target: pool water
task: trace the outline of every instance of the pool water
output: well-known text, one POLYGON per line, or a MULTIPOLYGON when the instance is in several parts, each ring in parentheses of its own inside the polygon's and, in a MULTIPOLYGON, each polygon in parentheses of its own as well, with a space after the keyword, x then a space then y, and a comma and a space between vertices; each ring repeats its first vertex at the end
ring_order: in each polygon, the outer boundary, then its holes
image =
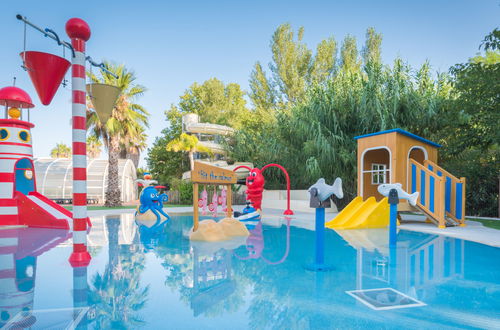
POLYGON ((325 263, 333 268, 326 272, 314 272, 306 269, 315 259, 315 231, 296 226, 295 220, 269 219, 251 229, 251 237, 217 244, 203 243, 193 244, 185 237, 192 224, 192 216, 175 216, 161 229, 153 230, 137 226, 131 215, 92 218, 93 226, 88 239, 92 262, 87 268, 71 268, 68 262, 72 243, 65 231, 41 229, 18 229, 0 230, 0 328, 63 329, 69 328, 86 329, 295 329, 370 328, 374 329, 419 328, 435 329, 458 328, 500 328, 500 249, 453 238, 399 230, 397 249, 387 247, 387 230, 326 231, 325 263))

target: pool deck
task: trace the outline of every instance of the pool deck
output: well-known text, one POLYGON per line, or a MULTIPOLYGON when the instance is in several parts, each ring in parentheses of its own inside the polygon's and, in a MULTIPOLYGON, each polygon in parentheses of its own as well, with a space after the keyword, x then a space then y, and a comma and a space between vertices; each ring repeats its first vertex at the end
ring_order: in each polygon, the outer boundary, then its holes
MULTIPOLYGON (((430 234, 437 234, 484 244, 496 247, 500 247, 500 230, 489 228, 484 226, 479 222, 467 220, 467 227, 449 227, 444 229, 440 229, 432 223, 425 223, 425 217, 421 215, 411 215, 406 214, 402 215, 404 222, 397 228, 401 229, 422 232, 430 234)), ((313 230, 315 225, 314 216, 314 209, 306 210, 294 211, 295 215, 290 216, 292 226, 313 230)), ((283 210, 271 208, 263 208, 264 220, 270 224, 286 221, 283 210)), ((94 217, 115 214, 121 214, 134 213, 135 209, 122 209, 120 210, 96 210, 88 211, 88 217, 94 217)), ((169 214, 181 214, 192 213, 192 207, 167 207, 166 210, 169 214)), ((334 217, 337 213, 327 213, 326 216, 327 221, 334 217)), ((245 206, 234 206, 235 211, 240 211, 245 206)))

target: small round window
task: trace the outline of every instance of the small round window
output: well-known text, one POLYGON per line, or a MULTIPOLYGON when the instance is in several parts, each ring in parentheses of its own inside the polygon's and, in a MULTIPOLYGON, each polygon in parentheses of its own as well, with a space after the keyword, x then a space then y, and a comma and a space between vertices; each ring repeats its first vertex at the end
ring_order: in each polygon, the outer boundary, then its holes
POLYGON ((30 140, 30 135, 28 131, 23 130, 19 132, 19 138, 24 142, 29 142, 30 140))
POLYGON ((7 129, 3 128, 1 128, 0 131, 0 141, 4 141, 4 140, 8 139, 9 135, 9 131, 7 129))

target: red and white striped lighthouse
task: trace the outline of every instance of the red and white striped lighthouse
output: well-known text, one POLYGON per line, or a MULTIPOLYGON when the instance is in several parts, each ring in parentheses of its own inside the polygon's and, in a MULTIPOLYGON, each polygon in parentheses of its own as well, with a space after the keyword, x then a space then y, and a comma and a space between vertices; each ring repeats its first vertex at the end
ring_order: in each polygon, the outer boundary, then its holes
POLYGON ((26 121, 20 120, 22 117, 22 108, 32 108, 33 106, 30 96, 26 92, 19 88, 11 86, 0 89, 0 104, 5 106, 5 119, 0 119, 0 225, 20 225, 18 217, 19 212, 17 201, 15 197, 17 190, 27 195, 32 191, 36 191, 35 180, 35 173, 33 163, 33 156, 31 140, 31 129, 34 125, 26 121))
POLYGON ((90 28, 84 20, 77 18, 71 18, 66 24, 66 32, 71 39, 71 43, 75 53, 72 59, 72 132, 73 142, 72 146, 73 156, 73 216, 74 220, 73 235, 73 252, 69 260, 74 267, 78 267, 87 266, 91 259, 90 255, 87 250, 86 242, 87 228, 87 181, 86 136, 87 131, 86 124, 86 92, 85 69, 85 43, 89 40, 91 33, 90 28))

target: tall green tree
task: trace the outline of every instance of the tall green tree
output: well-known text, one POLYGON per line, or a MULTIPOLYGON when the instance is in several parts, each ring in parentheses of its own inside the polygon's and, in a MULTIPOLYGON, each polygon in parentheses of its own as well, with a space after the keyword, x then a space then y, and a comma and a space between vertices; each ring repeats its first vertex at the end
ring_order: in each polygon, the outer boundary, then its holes
POLYGON ((179 178, 183 172, 190 169, 189 153, 180 153, 167 150, 167 144, 171 141, 179 138, 182 132, 182 115, 192 113, 198 114, 201 122, 206 122, 230 126, 234 128, 242 128, 244 123, 257 122, 257 117, 254 112, 249 110, 246 106, 245 94, 238 84, 234 83, 225 84, 216 78, 212 78, 200 84, 195 82, 180 97, 178 104, 172 105, 165 113, 168 126, 162 131, 162 135, 156 139, 152 147, 148 151, 147 164, 154 177, 165 183, 170 182, 175 178, 179 178))
POLYGON ((500 31, 496 29, 485 37, 482 48, 486 51, 473 57, 467 62, 455 65, 450 71, 453 77, 453 91, 452 106, 458 115, 465 119, 457 121, 457 128, 447 136, 447 148, 443 156, 445 163, 459 175, 467 177, 467 213, 472 215, 495 216, 500 216, 500 201, 499 197, 500 181, 500 131, 499 127, 500 119, 500 31))
POLYGON ((381 63, 381 52, 382 36, 379 32, 378 34, 373 27, 369 27, 366 33, 366 41, 362 51, 362 55, 365 65, 370 62, 375 63, 381 63))
POLYGON ((145 108, 139 104, 135 103, 136 99, 145 93, 145 87, 136 83, 136 75, 123 65, 116 65, 106 62, 104 63, 111 72, 118 76, 118 79, 106 72, 102 72, 101 76, 89 75, 92 81, 98 83, 103 83, 115 86, 121 89, 121 93, 113 109, 111 118, 105 123, 101 123, 90 102, 87 114, 87 125, 94 135, 102 139, 108 152, 108 180, 107 190, 105 196, 105 205, 111 207, 121 205, 121 193, 119 188, 118 169, 118 161, 123 143, 128 140, 135 139, 144 134, 144 127, 148 127, 148 120, 149 114, 145 108))
POLYGON ((317 46, 315 55, 303 41, 304 33, 304 28, 300 27, 296 34, 289 23, 278 26, 271 39, 272 60, 269 64, 270 74, 266 74, 260 62, 256 63, 250 75, 250 91, 249 96, 256 110, 264 114, 263 119, 271 119, 266 114, 273 114, 276 110, 285 108, 304 99, 308 87, 313 83, 324 81, 332 75, 335 69, 336 61, 337 45, 335 39, 331 37, 320 42, 317 46))
MULTIPOLYGON (((324 81, 309 85, 304 101, 293 103, 288 111, 276 113, 276 125, 267 125, 264 130, 256 131, 252 130, 238 131, 231 149, 233 158, 254 162, 258 167, 271 162, 277 162, 286 167, 290 174, 293 188, 304 189, 320 177, 324 177, 331 182, 338 176, 342 177, 345 185, 346 201, 350 201, 356 192, 356 143, 353 136, 399 127, 430 138, 435 130, 446 129, 447 104, 450 88, 450 84, 446 77, 433 78, 430 72, 430 66, 426 64, 416 71, 398 57, 391 66, 380 63, 381 36, 372 29, 368 29, 365 47, 359 52, 354 37, 347 36, 343 42, 340 54, 340 66, 324 81)), ((270 172, 268 176, 269 187, 276 187, 282 181, 281 177, 270 172)))

